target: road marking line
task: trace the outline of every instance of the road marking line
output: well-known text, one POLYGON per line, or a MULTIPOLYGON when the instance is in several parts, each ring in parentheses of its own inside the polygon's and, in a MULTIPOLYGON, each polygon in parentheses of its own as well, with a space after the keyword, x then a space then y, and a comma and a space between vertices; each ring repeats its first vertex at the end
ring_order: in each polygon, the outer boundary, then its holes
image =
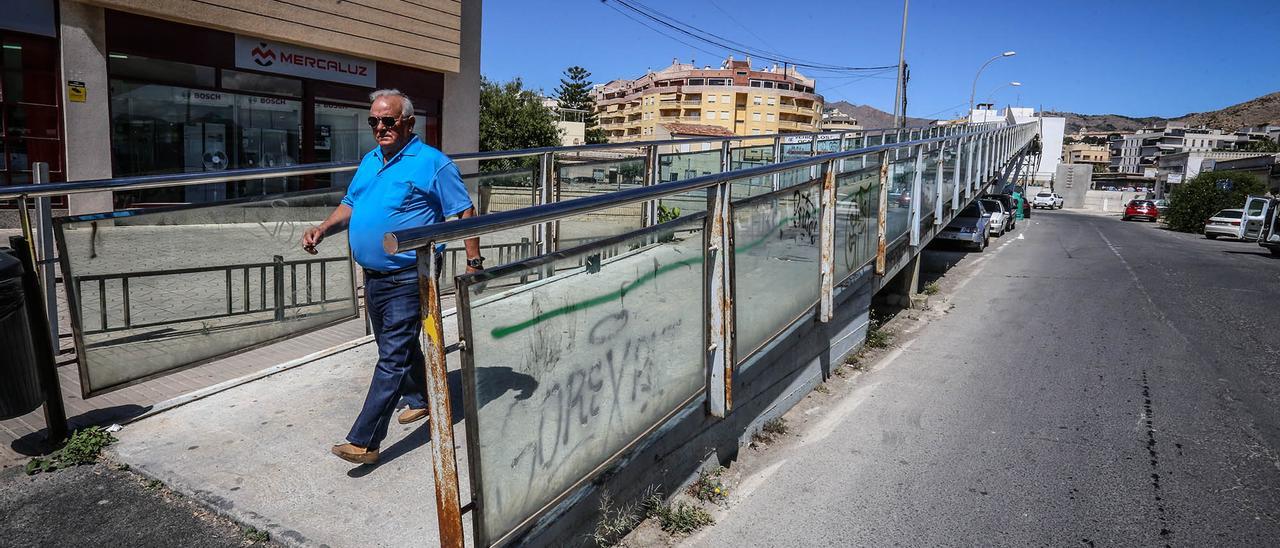
POLYGON ((1126 270, 1129 274, 1139 291, 1147 302, 1149 311, 1159 320, 1171 329, 1185 344, 1190 345, 1189 339, 1161 312, 1135 272, 1127 261, 1118 250, 1096 225, 1092 226, 1115 256, 1119 259, 1126 270))

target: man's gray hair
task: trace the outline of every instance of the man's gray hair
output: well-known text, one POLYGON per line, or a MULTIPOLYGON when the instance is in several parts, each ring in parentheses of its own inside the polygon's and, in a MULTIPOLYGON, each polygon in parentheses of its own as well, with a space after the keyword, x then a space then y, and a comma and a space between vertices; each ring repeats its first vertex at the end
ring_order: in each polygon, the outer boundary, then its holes
POLYGON ((401 111, 400 115, 403 119, 413 116, 413 107, 411 99, 405 94, 397 89, 381 89, 370 93, 369 98, 372 103, 379 98, 386 97, 397 97, 401 99, 401 111))

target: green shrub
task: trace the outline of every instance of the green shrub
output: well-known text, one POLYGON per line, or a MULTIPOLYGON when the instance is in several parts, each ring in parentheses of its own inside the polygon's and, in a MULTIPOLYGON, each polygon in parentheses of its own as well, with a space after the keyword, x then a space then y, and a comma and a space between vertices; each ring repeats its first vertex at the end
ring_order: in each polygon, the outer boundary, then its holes
POLYGON ((1205 172, 1186 182, 1176 186, 1169 198, 1169 207, 1163 218, 1170 229, 1183 232, 1201 233, 1205 221, 1220 209, 1239 208, 1243 207, 1246 196, 1266 194, 1266 185, 1252 174, 1236 172, 1205 172), (1221 179, 1231 181, 1232 190, 1218 189, 1218 183, 1221 179))

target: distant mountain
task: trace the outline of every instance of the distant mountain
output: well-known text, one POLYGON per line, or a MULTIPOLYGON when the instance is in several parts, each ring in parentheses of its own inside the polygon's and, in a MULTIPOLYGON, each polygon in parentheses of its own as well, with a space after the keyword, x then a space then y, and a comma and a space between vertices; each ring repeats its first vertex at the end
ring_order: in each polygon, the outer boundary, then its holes
MULTIPOLYGON (((893 115, 868 105, 856 105, 843 100, 832 103, 826 103, 823 107, 836 109, 855 118, 863 128, 888 128, 893 127, 893 115)), ((928 125, 933 120, 907 117, 906 126, 928 125)))
POLYGON ((1269 124, 1280 125, 1280 91, 1214 111, 1189 114, 1174 118, 1148 117, 1137 118, 1113 114, 1091 115, 1066 112, 1045 112, 1045 116, 1060 116, 1066 118, 1066 133, 1073 133, 1082 128, 1088 131, 1103 131, 1130 132, 1149 127, 1161 127, 1168 121, 1184 122, 1190 127, 1204 126, 1231 131, 1246 127, 1260 126, 1269 124))

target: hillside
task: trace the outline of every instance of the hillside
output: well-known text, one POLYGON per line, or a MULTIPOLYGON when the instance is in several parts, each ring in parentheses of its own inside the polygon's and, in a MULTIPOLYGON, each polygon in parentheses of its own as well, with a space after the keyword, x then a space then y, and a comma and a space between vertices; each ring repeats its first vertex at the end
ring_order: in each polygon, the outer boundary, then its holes
MULTIPOLYGON (((858 105, 843 101, 825 104, 825 108, 833 108, 854 117, 863 128, 888 128, 893 127, 893 115, 868 105, 858 105)), ((932 120, 908 117, 906 125, 911 126, 928 125, 932 120)))
POLYGON ((1204 126, 1232 131, 1242 128, 1271 124, 1280 125, 1280 91, 1214 111, 1188 114, 1177 118, 1146 117, 1138 118, 1114 114, 1091 115, 1066 112, 1045 112, 1045 116, 1060 116, 1066 118, 1066 133, 1073 133, 1082 128, 1091 131, 1104 131, 1131 132, 1142 128, 1163 126, 1165 122, 1171 121, 1184 122, 1190 127, 1204 126))

